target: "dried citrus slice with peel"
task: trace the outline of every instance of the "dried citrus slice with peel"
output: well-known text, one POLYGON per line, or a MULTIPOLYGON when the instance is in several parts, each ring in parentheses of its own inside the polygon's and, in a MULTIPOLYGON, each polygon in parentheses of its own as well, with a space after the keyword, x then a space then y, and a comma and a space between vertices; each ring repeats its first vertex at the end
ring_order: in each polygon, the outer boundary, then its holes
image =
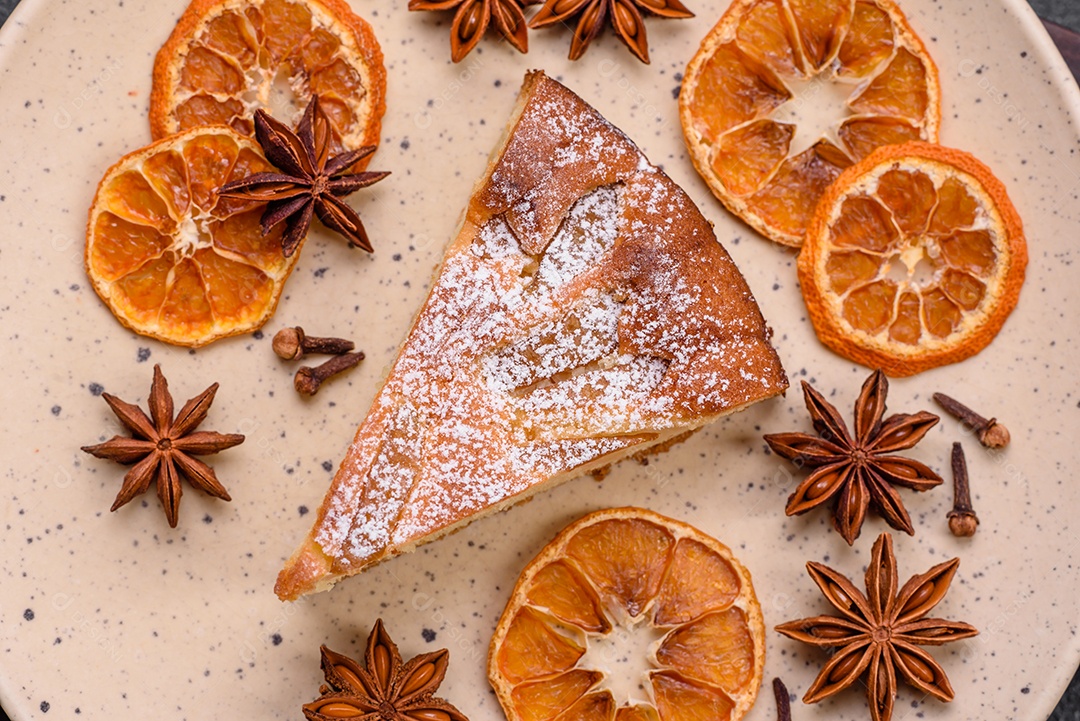
POLYGON ((637 507, 596 511, 565 528, 522 572, 492 639, 488 665, 489 677, 509 721, 583 720, 614 721, 733 721, 744 716, 754 702, 762 677, 765 650, 763 620, 748 571, 734 558, 726 546, 689 525, 637 507))
POLYGON ((940 122, 940 88, 935 64, 893 0, 735 0, 707 36, 686 70, 679 101, 683 132, 695 166, 719 200, 751 226, 774 241, 793 246, 801 246, 810 215, 826 187, 846 168, 882 145, 918 140, 937 141, 940 122))
POLYGON ((273 171, 256 142, 224 126, 193 128, 130 153, 108 170, 100 183, 89 213, 84 265, 96 291, 120 321, 134 331, 177 345, 200 346, 217 339, 257 329, 271 316, 298 254, 287 260, 281 255, 281 227, 264 237, 259 226, 264 204, 217 198, 216 187, 254 172, 273 171))
POLYGON ((989 168, 967 153, 932 144, 915 142, 883 147, 840 175, 823 197, 814 214, 798 263, 801 288, 816 332, 824 344, 845 357, 894 376, 906 376, 973 356, 991 342, 1016 304, 1025 274, 1027 251, 1021 221, 1003 186, 989 168))
POLYGON ((261 107, 288 124, 293 125, 316 92, 333 123, 334 152, 378 144, 381 118, 385 110, 385 72, 382 53, 370 25, 341 0, 193 0, 158 54, 154 66, 149 118, 155 140, 184 129, 201 125, 226 124, 244 134, 251 134, 253 112, 261 107))

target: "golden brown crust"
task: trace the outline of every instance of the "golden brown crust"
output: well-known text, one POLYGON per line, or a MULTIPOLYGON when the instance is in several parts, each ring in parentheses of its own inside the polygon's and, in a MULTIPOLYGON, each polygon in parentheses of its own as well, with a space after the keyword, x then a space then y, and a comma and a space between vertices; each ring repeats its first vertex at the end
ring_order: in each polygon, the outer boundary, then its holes
POLYGON ((668 452, 675 446, 684 442, 700 430, 700 428, 696 428, 672 437, 663 442, 649 447, 641 451, 634 453, 631 457, 638 462, 644 465, 648 464, 652 458, 668 452))
MULTIPOLYGON (((567 88, 537 72, 528 75, 508 132, 472 197, 463 227, 446 252, 440 274, 332 484, 310 536, 333 561, 332 577, 350 575, 492 512, 515 504, 544 488, 678 436, 722 415, 782 392, 788 385, 764 322, 744 280, 691 200, 622 134, 567 88)), ((282 597, 312 590, 321 579, 290 563, 278 579, 282 597)))
POLYGON ((316 579, 328 578, 331 572, 332 562, 322 552, 318 545, 311 539, 307 539, 286 562, 287 567, 295 570, 288 576, 280 575, 275 590, 279 598, 293 600, 306 593, 312 593, 316 579))

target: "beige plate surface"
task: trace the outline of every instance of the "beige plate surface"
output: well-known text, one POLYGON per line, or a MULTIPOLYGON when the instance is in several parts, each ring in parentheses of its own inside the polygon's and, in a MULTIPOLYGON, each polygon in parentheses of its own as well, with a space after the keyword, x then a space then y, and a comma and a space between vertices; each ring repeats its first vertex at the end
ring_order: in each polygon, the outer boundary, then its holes
MULTIPOLYGON (((760 433, 810 428, 798 391, 719 424, 647 466, 623 464, 601 484, 583 479, 296 605, 281 605, 270 590, 279 567, 306 531, 328 482, 425 290, 433 267, 501 131, 526 68, 543 68, 571 86, 626 132, 697 200, 754 288, 794 384, 807 377, 848 413, 866 371, 824 350, 806 320, 791 253, 763 240, 725 212, 695 175, 683 147, 674 98, 681 70, 726 3, 694 0, 694 21, 649 21, 653 65, 641 66, 613 37, 605 36, 578 63, 567 62, 568 32, 533 32, 528 57, 491 38, 457 67, 449 64, 448 15, 407 13, 402 2, 354 0, 354 8, 372 22, 386 53, 389 79, 383 143, 371 166, 394 175, 355 199, 378 250, 371 258, 320 232, 311 239, 266 334, 234 338, 191 353, 134 335, 120 326, 93 293, 81 267, 86 207, 103 172, 118 156, 149 141, 146 113, 152 57, 184 6, 183 0, 89 3, 25 0, 0 34, 0 335, 3 345, 3 485, 0 494, 0 700, 18 721, 33 718, 297 718, 320 684, 318 645, 358 653, 373 621, 381 615, 406 656, 443 646, 451 648, 452 666, 442 691, 475 721, 502 719, 483 672, 488 640, 520 568, 566 523, 597 507, 638 504, 692 523, 727 543, 753 573, 768 626, 827 610, 802 567, 808 558, 860 575, 882 522, 873 517, 851 550, 818 514, 788 520, 781 509, 799 474, 765 452, 760 433), (77 450, 119 431, 99 392, 145 404, 154 362, 161 363, 179 403, 218 379, 222 386, 205 428, 247 434, 247 443, 220 456, 214 466, 235 500, 228 504, 188 491, 176 531, 169 529, 154 495, 109 514, 123 470, 77 450), (270 353, 270 335, 281 326, 299 323, 309 330, 355 337, 369 358, 360 369, 306 402, 291 391, 291 370, 270 353)), ((948 706, 902 687, 895 717, 1045 719, 1080 659, 1080 453, 1075 431, 1080 397, 1077 230, 1080 226, 1079 93, 1034 15, 1021 0, 907 1, 903 5, 941 68, 945 106, 942 140, 978 154, 1006 183, 1027 226, 1032 261, 1020 304, 991 348, 967 362, 892 383, 891 410, 928 408, 930 392, 943 389, 1004 420, 1015 440, 1004 454, 989 454, 965 437, 982 528, 973 540, 955 540, 946 531, 949 488, 906 498, 918 535, 895 539, 904 577, 946 558, 963 557, 954 589, 937 612, 975 624, 983 633, 971 643, 934 649, 958 694, 948 706)), ((824 657, 769 632, 766 679, 780 675, 801 696, 824 657)), ((800 719, 865 719, 865 699, 853 692, 817 707, 795 709, 800 719)), ((945 419, 913 454, 942 471, 959 426, 945 419)), ((773 702, 763 693, 749 719, 774 719, 773 702)))

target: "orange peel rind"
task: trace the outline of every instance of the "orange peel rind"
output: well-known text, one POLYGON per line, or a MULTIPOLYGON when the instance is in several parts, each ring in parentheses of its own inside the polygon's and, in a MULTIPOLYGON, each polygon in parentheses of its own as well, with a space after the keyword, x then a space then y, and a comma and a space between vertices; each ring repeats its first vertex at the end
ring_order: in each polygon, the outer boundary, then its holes
POLYGON ((936 64, 893 0, 735 0, 703 41, 686 70, 679 99, 681 124, 693 164, 715 195, 730 210, 763 235, 785 245, 800 247, 813 209, 828 185, 846 168, 881 145, 917 140, 937 142, 941 115, 940 86, 936 64), (842 118, 833 118, 821 138, 807 128, 805 101, 834 92, 821 83, 848 88, 842 118))
POLYGON ((313 93, 318 93, 334 127, 334 153, 379 143, 381 119, 385 111, 386 76, 382 52, 371 26, 342 0, 193 0, 156 56, 150 100, 150 126, 155 140, 198 125, 225 124, 244 134, 251 134, 253 112, 261 107, 288 124, 298 119, 313 93))
POLYGON ((192 128, 125 155, 103 175, 89 211, 85 257, 85 269, 96 292, 122 324, 136 332, 176 345, 197 347, 225 337, 252 331, 262 326, 274 313, 281 291, 299 256, 282 257, 280 226, 264 236, 259 225, 265 204, 217 198, 217 188, 226 182, 256 172, 272 171, 258 144, 225 126, 192 128))
POLYGON ((918 142, 880 148, 839 176, 818 204, 798 260, 799 283, 818 339, 841 356, 894 376, 907 376, 974 356, 992 341, 1016 305, 1024 279, 1028 256, 1022 223, 1002 183, 987 166, 968 153, 938 145, 918 142))
POLYGON ((689 525, 640 508, 614 508, 591 513, 562 530, 522 572, 497 627, 489 651, 488 676, 509 721, 547 721, 551 719, 593 719, 610 721, 708 719, 712 721, 735 721, 743 717, 754 702, 763 676, 765 646, 762 614, 748 572, 725 545, 689 525), (660 636, 647 651, 649 669, 634 697, 617 698, 607 683, 610 670, 586 655, 590 643, 619 634, 640 633, 642 624, 660 636))

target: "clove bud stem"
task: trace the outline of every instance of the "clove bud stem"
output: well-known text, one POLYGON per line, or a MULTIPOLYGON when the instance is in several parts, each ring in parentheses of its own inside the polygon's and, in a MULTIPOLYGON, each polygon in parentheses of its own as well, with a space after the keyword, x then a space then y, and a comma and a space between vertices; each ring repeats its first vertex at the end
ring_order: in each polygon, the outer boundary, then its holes
POLYGON ((1002 448, 1010 442, 1010 435, 1005 426, 997 422, 995 418, 986 419, 958 401, 942 393, 934 393, 932 397, 945 411, 973 429, 982 445, 991 448, 1002 448))
POLYGON ((328 337, 327 338, 307 336, 300 326, 284 328, 276 333, 272 342, 273 351, 280 357, 287 360, 299 360, 307 354, 325 354, 336 355, 352 351, 355 346, 353 342, 344 339, 328 337))
POLYGON ((952 445, 952 456, 951 460, 954 483, 954 507, 947 515, 950 530, 956 537, 969 537, 975 534, 979 521, 972 506, 966 460, 961 444, 957 442, 952 445))
POLYGON ((311 397, 317 393, 322 383, 331 377, 350 369, 359 364, 365 357, 364 352, 357 352, 338 355, 318 366, 314 367, 303 366, 297 371, 294 378, 294 386, 297 392, 311 397))
POLYGON ((780 678, 776 677, 773 681, 773 687, 777 708, 777 717, 778 721, 791 721, 790 699, 788 690, 780 678))

